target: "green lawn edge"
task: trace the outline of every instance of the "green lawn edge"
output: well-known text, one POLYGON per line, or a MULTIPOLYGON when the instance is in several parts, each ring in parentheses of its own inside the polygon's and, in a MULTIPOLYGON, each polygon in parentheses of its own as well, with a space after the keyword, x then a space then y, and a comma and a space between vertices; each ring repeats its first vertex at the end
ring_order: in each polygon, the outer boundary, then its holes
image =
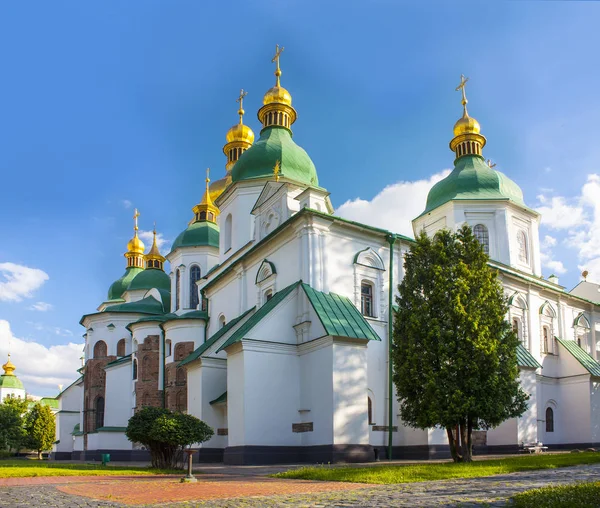
POLYGON ((551 469, 588 464, 600 463, 600 452, 585 452, 583 453, 571 453, 549 454, 522 456, 511 456, 500 459, 479 460, 468 464, 456 464, 452 462, 365 466, 361 467, 323 465, 303 467, 275 474, 270 477, 279 478, 347 482, 373 484, 395 484, 492 476, 502 474, 524 471, 551 469))
POLYGON ((552 486, 529 490, 518 494, 512 497, 512 507, 517 508, 555 508, 560 507, 597 508, 600 504, 600 481, 594 482, 583 482, 570 485, 552 486))
POLYGON ((182 474, 183 470, 163 470, 146 467, 112 466, 111 465, 103 466, 99 464, 73 464, 50 461, 42 461, 22 459, 15 460, 0 460, 0 478, 19 478, 51 476, 135 476, 174 474, 182 474))

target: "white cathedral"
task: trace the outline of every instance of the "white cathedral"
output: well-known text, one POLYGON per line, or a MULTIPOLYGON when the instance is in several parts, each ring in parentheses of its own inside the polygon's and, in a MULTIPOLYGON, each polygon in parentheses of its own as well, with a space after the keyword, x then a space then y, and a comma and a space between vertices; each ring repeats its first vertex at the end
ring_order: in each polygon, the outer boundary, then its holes
MULTIPOLYGON (((79 379, 60 394, 55 459, 95 458, 109 452, 113 461, 147 458, 147 452, 124 436, 128 420, 137 409, 151 405, 184 411, 206 421, 215 431, 213 438, 200 446, 199 460, 241 464, 300 462, 368 461, 385 454, 391 427, 394 458, 438 457, 449 453, 444 429, 415 430, 402 424, 388 375, 390 325, 397 285, 403 279, 403 257, 414 240, 396 233, 335 216, 327 190, 319 186, 316 168, 308 154, 291 137, 296 114, 290 93, 280 85, 279 50, 276 55, 276 85, 267 92, 257 115, 263 127, 256 143, 251 129, 243 123, 243 92, 240 97, 239 121, 225 135, 226 176, 207 187, 201 202, 193 207, 193 217, 166 255, 171 268, 167 275, 155 241, 147 255, 136 230, 126 249, 126 273, 111 285, 105 301, 79 321, 85 329, 85 362, 79 379)), ((468 115, 463 81, 463 116, 456 122, 450 147, 455 156, 453 171, 430 190, 423 212, 413 220, 414 233, 471 225, 499 275, 510 303, 508 318, 520 339, 518 354, 522 387, 530 396, 527 413, 488 431, 477 432, 476 449, 489 452, 515 452, 522 443, 542 442, 551 448, 581 448, 600 444, 600 368, 597 337, 600 320, 600 286, 584 280, 570 292, 554 277, 541 277, 539 233, 540 214, 526 206, 520 186, 487 163, 481 153, 486 143, 478 122, 468 115)))

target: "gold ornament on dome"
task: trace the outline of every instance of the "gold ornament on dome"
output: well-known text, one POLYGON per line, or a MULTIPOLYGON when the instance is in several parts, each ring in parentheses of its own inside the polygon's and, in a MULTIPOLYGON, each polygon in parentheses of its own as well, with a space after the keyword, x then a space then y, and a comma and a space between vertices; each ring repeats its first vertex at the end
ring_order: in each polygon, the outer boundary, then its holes
POLYGON ((138 218, 140 215, 137 209, 135 209, 133 219, 134 217, 134 237, 129 241, 127 245, 127 249, 129 253, 138 254, 143 254, 145 249, 144 243, 139 239, 138 234, 138 218))
POLYGON ((14 376, 14 371, 16 370, 16 366, 11 362, 10 358, 10 354, 9 352, 7 362, 3 365, 2 366, 6 376, 14 376))
POLYGON ((461 75, 460 83, 454 90, 460 91, 462 96, 463 115, 455 124, 453 129, 454 137, 450 143, 450 149, 456 153, 457 158, 466 155, 476 155, 481 156, 482 148, 486 145, 486 140, 484 136, 480 134, 481 130, 479 122, 475 119, 469 116, 467 108, 466 85, 470 78, 461 75))

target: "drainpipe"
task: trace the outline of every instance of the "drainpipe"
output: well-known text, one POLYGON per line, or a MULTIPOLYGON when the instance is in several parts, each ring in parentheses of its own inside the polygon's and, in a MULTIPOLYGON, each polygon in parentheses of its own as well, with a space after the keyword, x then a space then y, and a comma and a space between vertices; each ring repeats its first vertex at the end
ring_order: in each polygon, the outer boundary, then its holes
POLYGON ((393 428, 393 400, 392 396, 393 392, 393 386, 392 377, 393 373, 392 362, 393 328, 393 253, 393 249, 396 238, 395 235, 390 234, 387 238, 390 247, 389 264, 389 286, 388 291, 389 295, 388 308, 388 392, 389 396, 388 419, 388 460, 392 460, 393 428))
MULTIPOLYGON (((208 315, 209 307, 209 303, 207 299, 205 300, 204 292, 204 289, 200 289, 200 301, 201 309, 202 311, 202 307, 205 305, 204 302, 206 301, 206 309, 207 317, 208 315)), ((204 328, 205 328, 204 342, 208 341, 207 340, 207 334, 209 322, 209 319, 206 319, 204 328)))
POLYGON ((165 331, 161 323, 160 328, 162 332, 162 364, 163 368, 162 379, 162 407, 166 409, 166 346, 165 331))

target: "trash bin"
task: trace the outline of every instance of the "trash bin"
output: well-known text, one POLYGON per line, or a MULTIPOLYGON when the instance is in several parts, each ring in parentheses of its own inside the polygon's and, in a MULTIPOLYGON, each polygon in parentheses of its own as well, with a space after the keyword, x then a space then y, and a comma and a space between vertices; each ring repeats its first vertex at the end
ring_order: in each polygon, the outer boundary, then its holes
POLYGON ((110 454, 101 454, 102 461, 102 465, 105 466, 106 466, 109 461, 110 463, 110 454))

